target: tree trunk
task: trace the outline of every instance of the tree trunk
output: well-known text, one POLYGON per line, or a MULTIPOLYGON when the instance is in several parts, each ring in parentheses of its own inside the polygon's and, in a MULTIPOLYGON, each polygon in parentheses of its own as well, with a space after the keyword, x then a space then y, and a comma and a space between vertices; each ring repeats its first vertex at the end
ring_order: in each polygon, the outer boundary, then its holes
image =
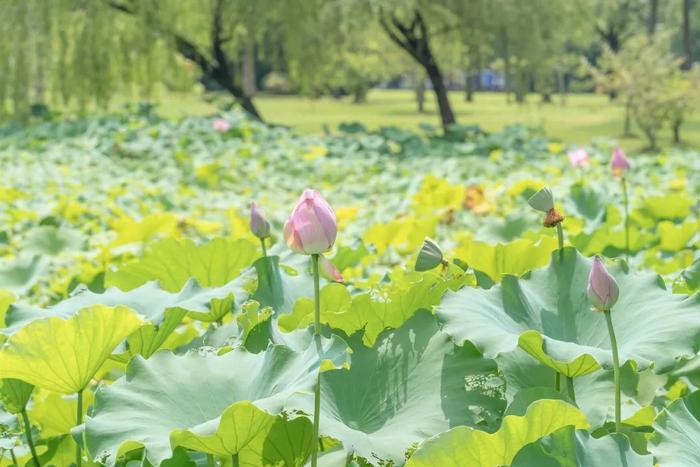
POLYGON ((656 27, 658 20, 658 0, 649 0, 649 12, 647 28, 647 32, 649 37, 653 37, 655 33, 656 27))
POLYGON ((359 84, 353 89, 353 104, 360 104, 366 102, 368 90, 368 86, 359 84))
POLYGON ((416 92, 416 100, 419 113, 423 113, 425 109, 424 107, 425 101, 425 77, 422 71, 417 73, 416 86, 415 90, 416 92))
POLYGON ((474 81, 472 75, 472 71, 471 67, 466 70, 465 75, 466 76, 465 81, 465 101, 469 102, 473 102, 474 86, 474 81))
POLYGON ((245 45, 243 50, 241 67, 242 81, 242 87, 246 96, 253 97, 257 93, 256 80, 256 67, 255 40, 248 40, 245 45))
POLYGON ((557 67, 557 73, 556 71, 557 78, 557 82, 558 92, 560 96, 560 103, 561 107, 566 106, 567 91, 566 86, 566 79, 565 74, 562 70, 561 67, 557 67))
MULTIPOLYGON (((173 39, 176 49, 179 54, 197 64, 203 75, 211 77, 224 89, 231 94, 246 112, 256 120, 262 121, 262 117, 253 102, 252 98, 246 95, 243 89, 235 84, 233 71, 235 68, 231 63, 223 47, 225 40, 222 36, 222 14, 223 0, 218 0, 212 13, 211 48, 211 55, 213 60, 199 50, 196 44, 183 36, 163 28, 160 32, 169 35, 173 39)), ((139 14, 130 5, 119 3, 113 0, 108 0, 108 5, 115 10, 131 15, 139 14)))
POLYGON ((418 10, 414 10, 412 19, 410 23, 404 23, 395 16, 391 14, 390 19, 391 24, 383 11, 380 12, 380 23, 385 32, 394 43, 406 51, 425 71, 432 84, 438 105, 443 131, 447 131, 450 125, 454 124, 456 120, 450 104, 442 73, 430 48, 430 40, 426 25, 422 15, 418 10))
POLYGON ((506 94, 506 102, 511 103, 512 78, 511 67, 511 63, 509 49, 509 42, 508 37, 507 30, 504 26, 501 31, 501 35, 503 39, 503 49, 504 71, 504 79, 505 83, 504 90, 506 94))
POLYGON ((692 0, 683 0, 683 12, 682 31, 682 35, 684 54, 684 58, 683 69, 690 69, 693 61, 692 42, 692 30, 691 26, 692 0))
POLYGON ((437 101, 442 124, 444 132, 448 130, 449 126, 456 122, 448 97, 447 91, 441 71, 436 63, 433 62, 432 64, 426 67, 426 71, 429 79, 430 79, 437 101))
POLYGON ((625 105, 625 116, 624 121, 623 136, 631 136, 631 103, 628 97, 626 104, 625 105))
POLYGON ((680 144, 681 142, 680 131, 682 124, 682 122, 678 121, 679 122, 675 122, 672 124, 673 142, 675 144, 680 144))

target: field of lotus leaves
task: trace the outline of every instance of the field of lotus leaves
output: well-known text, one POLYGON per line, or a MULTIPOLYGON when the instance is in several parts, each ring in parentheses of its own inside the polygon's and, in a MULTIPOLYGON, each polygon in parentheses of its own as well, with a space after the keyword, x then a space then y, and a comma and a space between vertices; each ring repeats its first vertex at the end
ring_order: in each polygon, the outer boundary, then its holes
POLYGON ((540 132, 516 126, 489 135, 474 127, 459 127, 444 136, 427 127, 418 133, 392 127, 370 132, 358 124, 345 124, 329 135, 299 135, 286 128, 263 126, 235 113, 170 121, 145 113, 122 113, 100 118, 40 123, 0 131, 0 466, 317 466, 601 466, 700 466, 700 212, 700 153, 676 150, 656 155, 628 155, 611 140, 598 140, 578 149, 550 140, 540 132))

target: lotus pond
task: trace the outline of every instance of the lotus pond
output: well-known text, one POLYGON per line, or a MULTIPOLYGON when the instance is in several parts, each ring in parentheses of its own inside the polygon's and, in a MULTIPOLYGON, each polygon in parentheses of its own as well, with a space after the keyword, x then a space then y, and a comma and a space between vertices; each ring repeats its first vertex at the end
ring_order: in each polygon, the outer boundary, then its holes
POLYGON ((46 122, 0 130, 0 343, 0 466, 421 466, 700 466, 700 225, 700 154, 677 150, 657 155, 628 155, 630 168, 610 170, 615 141, 598 140, 583 148, 570 148, 537 131, 515 126, 488 135, 475 127, 458 127, 445 136, 426 126, 419 133, 391 127, 369 132, 359 124, 346 124, 328 135, 299 135, 289 129, 253 123, 236 113, 171 121, 146 113, 123 113, 100 118, 46 122), (295 205, 309 186, 334 210, 333 226, 324 225, 322 252, 309 250, 309 224, 325 212, 325 204, 295 205), (249 224, 251 201, 261 210, 253 229, 249 224))

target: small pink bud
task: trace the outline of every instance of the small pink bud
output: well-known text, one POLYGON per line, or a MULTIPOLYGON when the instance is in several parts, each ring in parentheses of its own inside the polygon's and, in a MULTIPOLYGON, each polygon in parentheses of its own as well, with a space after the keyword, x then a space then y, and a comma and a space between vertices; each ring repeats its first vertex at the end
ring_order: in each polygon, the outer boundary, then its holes
POLYGON ((570 164, 575 167, 584 167, 589 165, 590 161, 590 157, 585 149, 580 148, 569 152, 567 154, 570 164))
POLYGON ((324 278, 329 281, 339 282, 343 282, 343 278, 339 270, 335 266, 332 262, 322 255, 319 255, 319 270, 320 276, 324 278))
POLYGON ((618 146, 614 151, 612 157, 611 165, 612 171, 614 176, 620 176, 630 169, 630 163, 622 149, 618 146))
POLYGON ((300 254, 319 254, 329 250, 334 244, 337 233, 336 217, 332 208, 317 191, 310 189, 305 189, 284 227, 284 238, 290 249, 300 254))
POLYGON ((251 205, 250 218, 249 226, 251 231, 254 235, 260 239, 264 239, 270 236, 270 225, 263 213, 257 206, 257 205, 254 201, 251 205))
POLYGON ((619 297, 619 288, 614 278, 609 274, 602 261, 598 256, 594 256, 593 262, 589 278, 587 292, 589 299, 596 310, 601 311, 609 311, 615 304, 619 297))
POLYGON ((213 121, 213 126, 214 130, 215 130, 222 133, 228 131, 230 128, 230 123, 226 120, 222 118, 218 118, 213 121))

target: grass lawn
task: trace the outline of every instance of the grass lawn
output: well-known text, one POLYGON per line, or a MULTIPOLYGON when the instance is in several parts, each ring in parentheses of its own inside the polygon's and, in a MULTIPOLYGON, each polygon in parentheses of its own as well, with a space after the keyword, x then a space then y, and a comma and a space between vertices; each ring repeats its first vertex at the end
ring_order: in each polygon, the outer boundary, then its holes
MULTIPOLYGON (((556 95, 552 104, 541 104, 539 96, 531 95, 525 104, 507 103, 504 93, 477 93, 474 102, 465 102, 463 92, 451 92, 450 98, 459 123, 466 124, 476 124, 489 131, 497 130, 508 124, 518 123, 543 127, 551 137, 570 143, 588 143, 595 137, 606 136, 618 138, 622 132, 624 113, 622 107, 608 101, 606 96, 586 94, 568 95, 565 105, 561 105, 560 99, 556 95)), ((413 91, 404 90, 376 90, 370 91, 366 103, 353 104, 349 98, 337 100, 329 98, 315 99, 297 96, 258 95, 255 101, 263 116, 269 122, 291 126, 303 132, 321 132, 325 125, 334 130, 340 122, 358 121, 370 128, 392 125, 416 129, 420 123, 440 124, 432 94, 426 94, 426 108, 424 113, 417 112, 413 91)), ((208 103, 196 95, 168 94, 161 99, 159 109, 166 115, 175 117, 191 114, 207 114, 215 111, 215 104, 208 103)), ((700 114, 692 114, 683 128, 682 135, 687 146, 700 148, 700 114)), ((640 132, 636 130, 636 137, 624 139, 621 144, 633 151, 647 145, 640 132)), ((670 130, 664 129, 661 134, 659 144, 666 148, 670 145, 670 130)))

